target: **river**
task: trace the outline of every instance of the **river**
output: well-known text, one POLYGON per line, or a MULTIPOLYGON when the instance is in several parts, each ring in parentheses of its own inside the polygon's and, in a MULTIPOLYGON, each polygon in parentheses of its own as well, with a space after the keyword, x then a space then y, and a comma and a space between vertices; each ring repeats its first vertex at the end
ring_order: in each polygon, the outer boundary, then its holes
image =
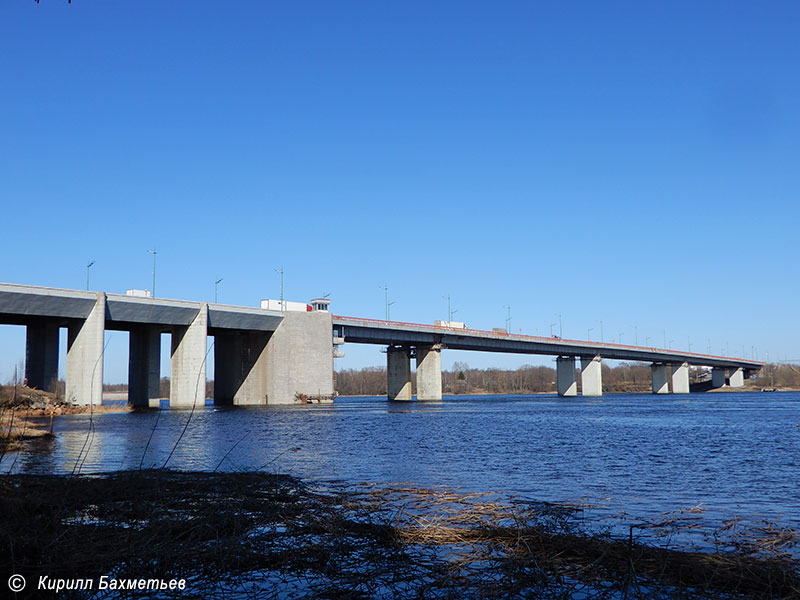
POLYGON ((538 500, 601 505, 606 512, 652 519, 666 512, 694 509, 704 522, 718 524, 733 517, 763 518, 800 530, 800 392, 780 393, 716 393, 668 396, 608 394, 599 398, 560 399, 552 395, 518 396, 450 396, 437 403, 388 403, 385 398, 344 397, 329 405, 245 408, 218 408, 208 404, 191 412, 183 410, 68 416, 55 419, 55 439, 32 441, 27 451, 4 456, 0 470, 24 473, 97 472, 163 466, 179 469, 261 470, 287 473, 314 482, 407 482, 422 486, 449 485, 468 491, 498 491, 538 500))

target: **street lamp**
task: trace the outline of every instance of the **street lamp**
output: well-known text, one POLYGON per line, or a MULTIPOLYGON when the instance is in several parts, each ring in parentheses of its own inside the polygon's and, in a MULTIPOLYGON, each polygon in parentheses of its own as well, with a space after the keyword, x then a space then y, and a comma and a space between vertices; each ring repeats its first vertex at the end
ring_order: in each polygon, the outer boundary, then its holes
POLYGON ((587 333, 587 340, 590 341, 591 341, 591 333, 593 330, 593 328, 588 328, 587 333))
POLYGON ((218 286, 221 281, 223 281, 223 278, 219 278, 219 279, 215 281, 215 304, 218 303, 218 286))
POLYGON ((88 262, 86 269, 87 269, 86 284, 86 289, 88 292, 89 288, 89 271, 91 267, 96 263, 93 260, 88 262))
POLYGON ((554 337, 553 334, 553 327, 558 323, 551 323, 550 326, 550 337, 554 337))
POLYGON ((510 324, 511 322, 511 307, 512 306, 508 305, 507 306, 503 307, 507 309, 506 325, 506 332, 509 333, 511 332, 510 324))
POLYGON ((562 340, 563 338, 562 316, 561 313, 560 313, 553 315, 558 317, 559 331, 559 336, 562 340))
POLYGON ((447 296, 443 296, 442 298, 447 300, 448 304, 448 323, 452 323, 453 319, 453 315, 457 312, 459 311, 455 310, 452 310, 451 307, 451 297, 452 296, 448 295, 447 296))
POLYGON ((274 269, 276 273, 279 273, 281 278, 280 301, 281 311, 285 311, 284 300, 284 270, 282 267, 279 269, 274 269))
POLYGON ((605 342, 604 341, 603 326, 603 321, 599 319, 601 343, 605 342))
POLYGON ((383 286, 379 286, 379 289, 383 289, 385 293, 385 319, 387 322, 390 320, 389 311, 389 307, 390 305, 388 297, 388 287, 385 283, 383 286))
POLYGON ((618 343, 621 344, 622 344, 622 339, 624 332, 620 332, 618 335, 618 343))
POLYGON ((155 299, 156 293, 156 257, 157 253, 155 249, 147 250, 147 252, 153 255, 153 270, 152 275, 153 279, 151 296, 155 299))

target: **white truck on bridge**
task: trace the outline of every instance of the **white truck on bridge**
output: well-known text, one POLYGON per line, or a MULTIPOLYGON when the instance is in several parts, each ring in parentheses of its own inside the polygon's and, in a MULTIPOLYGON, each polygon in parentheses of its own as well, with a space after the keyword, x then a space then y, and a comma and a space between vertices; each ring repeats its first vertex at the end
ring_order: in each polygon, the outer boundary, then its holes
POLYGON ((440 327, 445 327, 455 329, 467 329, 467 325, 463 322, 449 321, 436 320, 433 325, 440 327))

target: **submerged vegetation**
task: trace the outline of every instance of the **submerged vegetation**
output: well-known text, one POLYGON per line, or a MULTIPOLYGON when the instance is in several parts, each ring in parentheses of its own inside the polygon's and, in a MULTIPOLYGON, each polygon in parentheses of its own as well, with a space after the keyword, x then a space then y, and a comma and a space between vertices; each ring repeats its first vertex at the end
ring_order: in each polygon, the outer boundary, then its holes
MULTIPOLYGON (((495 494, 466 494, 450 489, 420 489, 399 485, 315 490, 288 476, 251 473, 129 471, 96 476, 14 475, 0 478, 0 561, 3 573, 20 573, 33 582, 42 574, 54 578, 139 578, 186 579, 187 589, 173 594, 182 598, 578 598, 754 598, 787 599, 800 597, 800 571, 786 549, 798 543, 796 533, 786 530, 739 531, 730 526, 706 552, 651 544, 638 527, 622 538, 587 527, 581 507, 534 503, 495 494)), ((673 515, 648 526, 671 534, 687 524, 673 515)), ((60 592, 66 598, 107 597, 95 589, 60 592)), ((17 597, 41 597, 34 589, 17 597)))

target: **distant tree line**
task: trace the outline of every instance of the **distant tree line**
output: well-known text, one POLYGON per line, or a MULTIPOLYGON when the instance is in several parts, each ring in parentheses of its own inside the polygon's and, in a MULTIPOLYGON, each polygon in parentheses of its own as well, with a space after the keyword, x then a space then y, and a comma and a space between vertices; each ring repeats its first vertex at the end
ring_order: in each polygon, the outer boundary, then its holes
MULTIPOLYGON (((443 394, 524 394, 556 392, 556 370, 550 367, 526 365, 514 370, 507 370, 494 368, 482 369, 470 368, 465 362, 456 362, 451 370, 443 370, 443 394)), ((381 396, 387 393, 386 367, 368 367, 360 369, 345 369, 335 373, 336 390, 341 395, 381 396)), ((603 363, 602 368, 603 389, 607 392, 651 392, 650 363, 622 363, 613 368, 603 363)), ((745 382, 749 388, 800 389, 800 367, 794 365, 769 363, 762 368, 755 379, 745 382)), ((694 368, 689 371, 691 383, 710 376, 709 372, 694 368)), ((170 377, 161 377, 160 382, 160 397, 169 398, 170 377)), ((128 390, 127 383, 107 384, 103 386, 105 392, 123 392, 128 390)), ((20 364, 8 385, 22 385, 25 379, 19 374, 24 372, 24 364, 20 364)), ((57 397, 63 398, 65 393, 65 380, 59 379, 55 383, 57 397)), ((213 398, 214 382, 209 379, 206 383, 206 397, 213 398)), ((416 392, 415 378, 412 376, 412 391, 416 392)), ((580 382, 579 374, 575 377, 580 382)))
MULTIPOLYGON (((465 362, 456 362, 451 370, 443 370, 443 394, 524 394, 556 392, 556 370, 550 367, 525 365, 515 370, 470 368, 465 362)), ((652 391, 650 363, 621 363, 614 367, 602 364, 603 390, 610 393, 646 393, 652 391)), ((382 367, 369 367, 361 369, 347 369, 336 372, 336 389, 340 395, 359 395, 378 396, 386 394, 386 369, 382 367)), ((759 373, 756 379, 746 382, 749 388, 783 388, 800 389, 800 367, 786 364, 767 364, 759 373)), ((710 371, 692 367, 690 371, 690 384, 710 378, 710 371)), ((412 390, 416 393, 415 380, 412 376, 412 390)), ((577 373, 576 378, 580 387, 580 377, 577 373)), ((578 371, 580 362, 575 363, 578 371)))
MULTIPOLYGON (((556 381, 556 370, 550 367, 526 365, 514 370, 492 368, 484 369, 470 368, 465 362, 456 362, 451 370, 443 370, 443 394, 516 394, 553 393, 557 392, 556 381)), ((649 364, 639 363, 623 363, 615 367, 602 364, 603 389, 609 392, 647 392, 651 390, 650 368, 649 364)), ((336 387, 339 395, 383 395, 387 393, 386 369, 382 367, 369 367, 362 369, 347 369, 336 372, 336 387)), ((415 382, 412 376, 412 389, 415 393, 415 382)))

